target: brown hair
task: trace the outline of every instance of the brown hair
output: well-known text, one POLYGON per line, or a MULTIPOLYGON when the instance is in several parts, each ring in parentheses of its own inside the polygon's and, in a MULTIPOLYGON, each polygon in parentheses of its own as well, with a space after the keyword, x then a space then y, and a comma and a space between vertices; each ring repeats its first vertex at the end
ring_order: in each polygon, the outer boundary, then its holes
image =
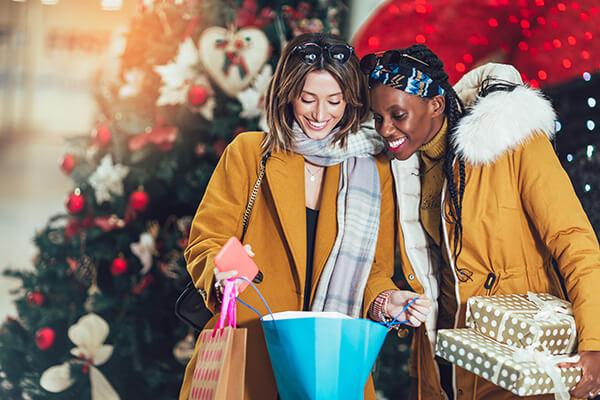
POLYGON ((324 70, 330 73, 341 87, 343 98, 346 103, 344 114, 337 126, 341 129, 334 134, 334 143, 345 145, 348 134, 358 131, 360 124, 369 116, 368 90, 366 76, 361 73, 357 56, 353 52, 350 59, 343 64, 323 56, 321 61, 308 65, 295 52, 296 47, 308 43, 314 43, 322 47, 329 46, 339 43, 346 43, 343 39, 333 34, 319 33, 307 33, 298 36, 291 40, 284 49, 273 76, 269 84, 265 97, 266 116, 268 129, 263 145, 265 152, 291 150, 293 135, 292 127, 294 122, 293 108, 292 104, 301 94, 307 75, 311 72, 324 70))

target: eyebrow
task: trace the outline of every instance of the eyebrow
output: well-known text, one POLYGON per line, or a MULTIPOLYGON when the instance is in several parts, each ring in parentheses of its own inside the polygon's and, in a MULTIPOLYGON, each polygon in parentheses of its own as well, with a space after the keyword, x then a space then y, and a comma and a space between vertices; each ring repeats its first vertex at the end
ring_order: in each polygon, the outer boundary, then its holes
MULTIPOLYGON (((404 111, 406 110, 402 107, 396 104, 393 104, 384 110, 384 111, 388 111, 386 112, 397 110, 404 111)), ((370 111, 373 113, 378 113, 372 108, 370 108, 370 111)))
MULTIPOLYGON (((304 90, 302 90, 302 93, 305 93, 309 95, 317 97, 318 96, 314 93, 304 90)), ((336 93, 328 95, 327 97, 331 97, 340 95, 344 95, 343 94, 342 92, 336 92, 336 93)))

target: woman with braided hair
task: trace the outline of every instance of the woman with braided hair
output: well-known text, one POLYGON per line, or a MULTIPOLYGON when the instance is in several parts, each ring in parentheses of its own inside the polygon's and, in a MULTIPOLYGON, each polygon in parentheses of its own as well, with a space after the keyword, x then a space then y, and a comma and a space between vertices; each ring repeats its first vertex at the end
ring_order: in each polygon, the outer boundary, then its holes
POLYGON ((384 138, 391 153, 397 204, 398 236, 403 273, 411 289, 434 300, 433 311, 414 333, 411 362, 411 397, 422 398, 508 399, 515 395, 463 369, 434 358, 437 328, 465 328, 465 308, 468 297, 479 295, 549 293, 572 301, 578 336, 578 348, 583 377, 571 394, 576 397, 592 397, 600 391, 600 324, 595 322, 600 298, 600 251, 595 234, 552 147, 555 115, 550 103, 540 92, 522 85, 518 72, 510 66, 488 65, 464 78, 476 82, 477 89, 463 80, 453 89, 440 59, 424 45, 415 45, 405 49, 364 56, 360 67, 368 76, 376 131, 384 138), (478 98, 467 109, 456 92, 478 98), (481 86, 477 78, 488 75, 481 86), (559 272, 564 280, 565 293, 561 285, 559 272), (495 79, 494 74, 508 79, 495 79))

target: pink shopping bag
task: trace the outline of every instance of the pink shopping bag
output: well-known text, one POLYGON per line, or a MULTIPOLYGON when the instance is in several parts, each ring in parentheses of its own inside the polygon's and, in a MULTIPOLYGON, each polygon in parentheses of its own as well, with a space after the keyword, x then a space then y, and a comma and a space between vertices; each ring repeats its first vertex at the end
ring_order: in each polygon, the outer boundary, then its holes
POLYGON ((220 321, 215 328, 203 330, 200 335, 200 345, 190 391, 189 400, 243 400, 244 388, 247 329, 235 328, 235 285, 233 281, 227 283, 224 290, 220 321), (228 321, 228 326, 224 326, 226 317, 228 321))

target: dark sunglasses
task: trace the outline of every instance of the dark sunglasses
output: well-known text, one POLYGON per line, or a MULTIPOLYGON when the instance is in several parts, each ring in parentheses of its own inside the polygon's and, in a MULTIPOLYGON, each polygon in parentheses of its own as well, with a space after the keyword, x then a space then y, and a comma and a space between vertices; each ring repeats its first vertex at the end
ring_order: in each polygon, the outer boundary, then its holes
POLYGON ((397 50, 389 50, 382 53, 373 53, 366 55, 361 59, 360 64, 360 68, 363 73, 369 76, 373 70, 379 65, 387 66, 395 64, 400 64, 401 58, 408 58, 426 66, 430 66, 427 63, 407 54, 402 53, 397 50))
POLYGON ((330 60, 333 60, 343 64, 347 62, 353 54, 354 48, 346 44, 340 43, 329 46, 321 46, 315 43, 306 43, 295 47, 294 50, 297 54, 306 64, 310 65, 316 62, 326 54, 330 60))

